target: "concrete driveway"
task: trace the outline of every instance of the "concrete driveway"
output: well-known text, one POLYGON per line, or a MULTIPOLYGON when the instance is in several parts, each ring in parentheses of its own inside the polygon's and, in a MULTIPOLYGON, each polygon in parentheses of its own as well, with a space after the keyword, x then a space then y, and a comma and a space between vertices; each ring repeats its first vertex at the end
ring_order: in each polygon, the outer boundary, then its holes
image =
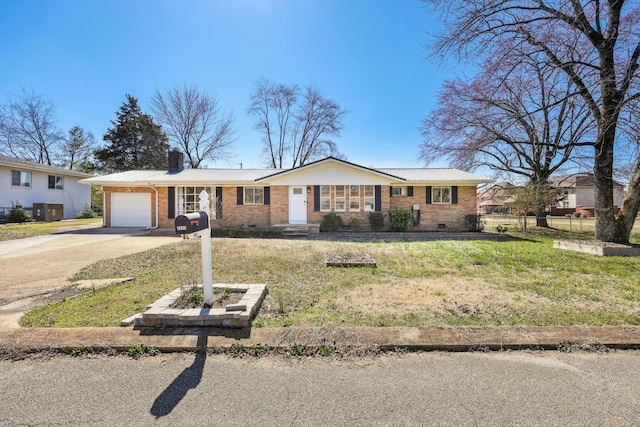
MULTIPOLYGON (((3 242, 0 242, 0 315, 23 311, 24 307, 36 296, 50 292, 55 289, 71 285, 69 278, 81 269, 99 260, 114 258, 151 249, 166 244, 181 241, 180 237, 167 234, 152 234, 147 230, 124 228, 105 228, 99 227, 3 242)), ((0 317, 0 328, 5 326, 0 317)))

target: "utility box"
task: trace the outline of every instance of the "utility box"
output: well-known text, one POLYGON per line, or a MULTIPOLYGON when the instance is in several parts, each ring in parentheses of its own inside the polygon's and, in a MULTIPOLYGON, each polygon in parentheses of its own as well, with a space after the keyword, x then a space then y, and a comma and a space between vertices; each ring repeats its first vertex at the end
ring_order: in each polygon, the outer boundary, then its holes
POLYGON ((175 228, 176 234, 189 234, 193 233, 209 228, 209 220, 208 215, 204 212, 198 212, 182 215, 177 216, 175 220, 175 228))
POLYGON ((40 221, 59 221, 64 219, 64 204, 46 203, 33 203, 32 211, 32 215, 35 220, 40 221))

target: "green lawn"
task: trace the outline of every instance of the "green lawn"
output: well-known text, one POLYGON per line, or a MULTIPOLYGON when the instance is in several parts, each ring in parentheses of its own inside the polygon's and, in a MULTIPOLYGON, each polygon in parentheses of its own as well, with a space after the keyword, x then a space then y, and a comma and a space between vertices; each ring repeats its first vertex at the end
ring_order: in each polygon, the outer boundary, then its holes
MULTIPOLYGON (((568 325, 640 324, 640 258, 607 257, 603 258, 552 248, 552 236, 545 232, 540 235, 514 233, 510 241, 460 240, 412 242, 347 243, 315 241, 239 239, 213 239, 213 283, 267 283, 269 293, 253 323, 254 327, 267 326, 408 326, 441 325, 568 325), (328 268, 323 263, 327 252, 366 253, 376 259, 378 268, 328 268)), ((200 244, 196 241, 184 241, 138 254, 97 263, 80 272, 74 279, 102 279, 120 277, 135 277, 134 282, 113 285, 35 309, 21 319, 24 326, 64 327, 117 325, 122 319, 144 310, 144 306, 177 287, 201 282, 200 244)))
POLYGON ((99 227, 102 223, 102 218, 94 218, 90 219, 83 219, 67 220, 47 222, 31 222, 19 224, 8 224, 0 225, 0 241, 5 241, 56 233, 82 228, 93 227, 99 227))

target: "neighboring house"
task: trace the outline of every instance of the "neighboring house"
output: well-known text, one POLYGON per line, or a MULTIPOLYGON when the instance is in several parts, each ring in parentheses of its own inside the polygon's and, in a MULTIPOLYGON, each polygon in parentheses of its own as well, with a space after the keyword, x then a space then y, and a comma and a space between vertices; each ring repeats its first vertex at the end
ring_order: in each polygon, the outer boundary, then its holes
POLYGON ((9 209, 16 205, 20 205, 34 217, 42 219, 68 219, 75 218, 76 214, 91 204, 91 190, 90 186, 79 184, 80 180, 91 177, 92 175, 18 159, 0 155, 0 216, 8 214, 9 209))
POLYGON ((353 217, 362 218, 365 229, 369 226, 367 216, 369 212, 378 211, 386 214, 392 208, 399 207, 413 209, 415 222, 419 217, 418 230, 464 230, 463 215, 476 213, 476 188, 478 184, 492 182, 488 178, 454 169, 413 169, 369 168, 331 157, 292 169, 182 169, 182 154, 173 152, 169 156, 169 171, 131 171, 86 179, 82 183, 102 186, 104 193, 104 219, 106 227, 150 227, 173 228, 176 215, 198 211, 199 192, 205 189, 212 199, 211 212, 213 226, 230 227, 265 227, 288 224, 319 224, 326 213, 337 212, 346 224, 353 217))
MULTIPOLYGON (((579 173, 555 177, 550 180, 552 187, 559 190, 559 196, 558 201, 555 205, 551 207, 551 214, 563 214, 575 212, 577 210, 586 216, 593 216, 593 208, 595 205, 595 192, 594 175, 590 173, 579 173)), ((614 190, 613 199, 615 208, 619 208, 622 203, 624 195, 624 185, 614 181, 614 190)))
POLYGON ((518 188, 511 183, 504 182, 500 183, 496 183, 488 187, 480 189, 478 193, 478 213, 483 214, 511 214, 513 209, 513 204, 515 201, 515 190, 518 188))

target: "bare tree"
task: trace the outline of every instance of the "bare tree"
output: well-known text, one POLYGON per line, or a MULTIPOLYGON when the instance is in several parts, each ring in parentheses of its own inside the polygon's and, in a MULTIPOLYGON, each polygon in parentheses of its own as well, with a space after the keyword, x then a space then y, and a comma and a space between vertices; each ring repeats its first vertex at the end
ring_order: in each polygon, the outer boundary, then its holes
POLYGON ((96 141, 94 135, 90 132, 85 132, 84 129, 78 126, 75 126, 68 131, 68 136, 63 141, 60 147, 59 154, 59 163, 64 167, 68 167, 69 170, 75 170, 90 173, 95 167, 92 161, 93 154, 96 149, 96 141))
POLYGON ((342 119, 347 112, 331 99, 327 98, 314 86, 307 87, 301 95, 298 85, 275 84, 263 78, 254 83, 254 89, 247 112, 255 118, 254 128, 263 133, 263 154, 270 167, 285 168, 286 156, 291 155, 291 167, 301 166, 309 162, 328 155, 341 156, 337 150, 337 144, 329 138, 338 137, 343 128, 342 119))
POLYGON ((14 157, 39 163, 51 165, 58 145, 62 138, 62 133, 57 126, 55 114, 55 105, 34 92, 23 88, 19 95, 9 95, 7 104, 0 107, 0 149, 14 157))
POLYGON ((151 101, 151 107, 156 120, 162 125, 168 137, 170 142, 181 148, 186 154, 189 165, 193 168, 198 168, 206 159, 214 162, 228 158, 230 148, 235 142, 233 126, 234 118, 231 114, 225 114, 221 112, 217 98, 199 91, 197 87, 184 85, 183 87, 174 86, 163 93, 156 89, 151 101))
MULTIPOLYGON (((573 159, 577 151, 593 144, 594 121, 572 82, 561 72, 540 62, 534 57, 520 58, 515 64, 505 60, 490 60, 485 63, 477 75, 469 82, 459 79, 446 81, 438 99, 438 105, 424 121, 421 130, 424 140, 420 148, 420 156, 427 164, 443 157, 456 167, 470 169, 484 166, 494 170, 499 175, 517 175, 528 178, 531 189, 544 188, 550 176, 573 159)), ((544 197, 537 197, 539 204, 534 208, 538 226, 546 227, 544 197)))
POLYGON ((603 241, 628 242, 632 226, 640 205, 640 163, 636 160, 633 174, 619 214, 615 217, 613 206, 613 180, 616 140, 619 135, 619 119, 626 107, 640 97, 638 68, 640 53, 640 9, 637 3, 626 0, 594 1, 566 0, 455 0, 448 2, 433 0, 422 0, 442 10, 445 28, 433 46, 433 52, 445 55, 452 51, 462 55, 468 54, 493 56, 497 48, 505 43, 520 47, 520 51, 535 54, 542 53, 548 64, 565 73, 575 86, 597 124, 597 131, 593 146, 595 183, 596 239, 603 241))

